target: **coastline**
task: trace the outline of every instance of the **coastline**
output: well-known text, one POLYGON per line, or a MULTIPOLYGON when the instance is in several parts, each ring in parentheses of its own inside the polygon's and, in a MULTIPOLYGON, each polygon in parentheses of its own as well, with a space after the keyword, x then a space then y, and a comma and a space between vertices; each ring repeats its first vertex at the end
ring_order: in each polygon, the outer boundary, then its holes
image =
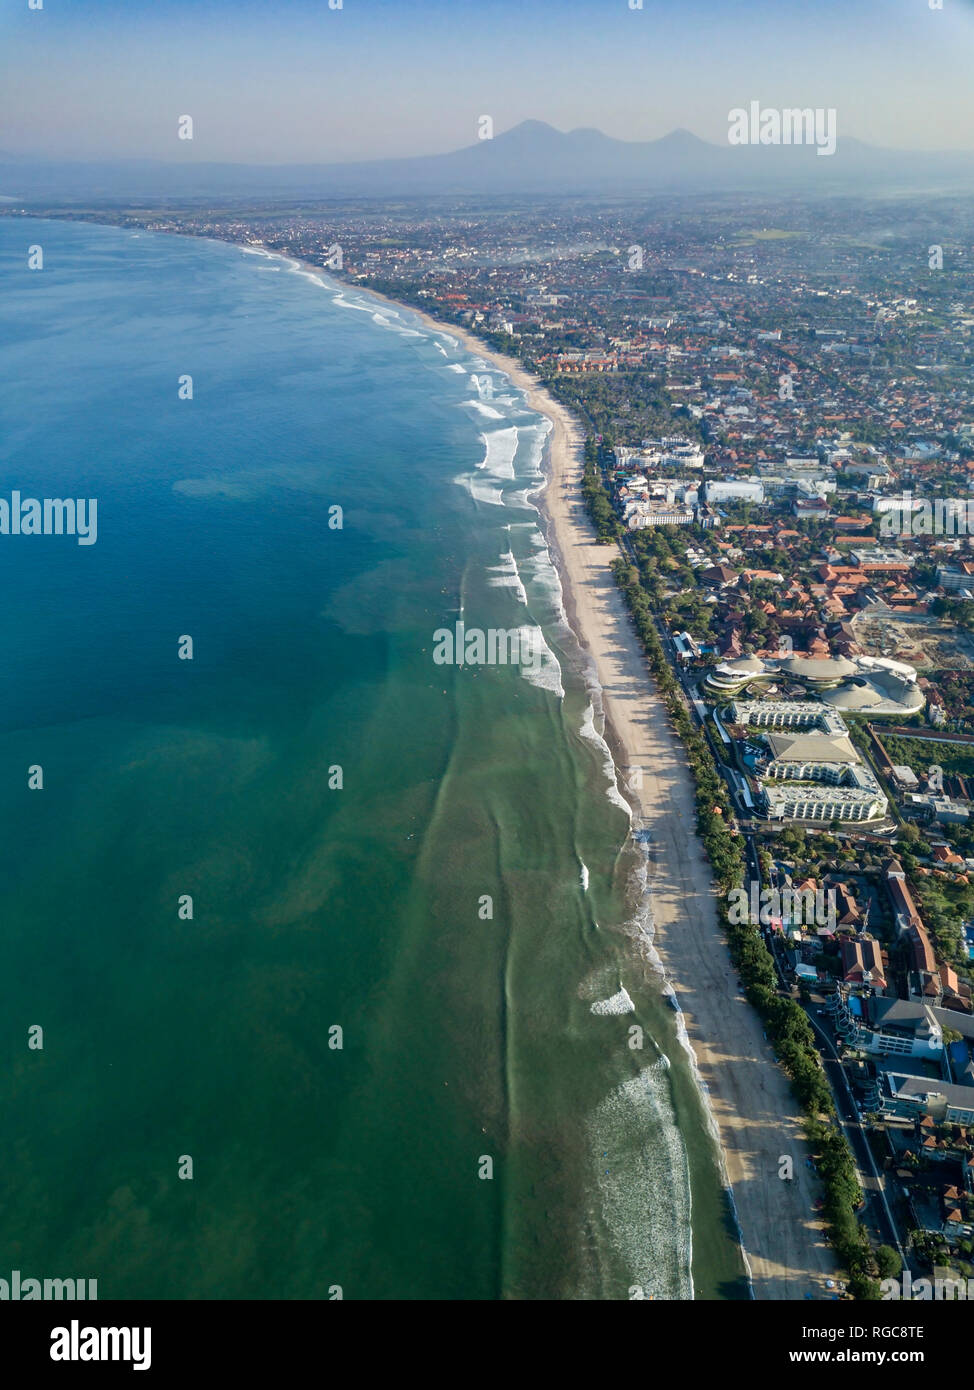
POLYGON ((754 1299, 794 1300, 823 1295, 825 1278, 838 1278, 837 1264, 813 1205, 818 1184, 804 1161, 811 1157, 788 1078, 776 1062, 757 1015, 740 994, 728 946, 718 922, 712 880, 695 827, 695 788, 680 742, 655 691, 653 677, 609 566, 618 548, 597 543, 581 497, 583 428, 521 363, 483 342, 475 333, 369 287, 330 276, 328 270, 284 252, 270 252, 346 291, 355 291, 399 313, 408 311, 434 332, 451 338, 503 374, 523 393, 528 407, 551 422, 542 462, 546 480, 533 495, 561 582, 567 619, 581 647, 593 664, 602 693, 605 739, 615 760, 619 788, 633 809, 634 825, 648 831, 655 853, 648 880, 654 931, 651 954, 681 1012, 686 1042, 717 1142, 724 1181, 729 1189, 754 1299), (794 1180, 786 1183, 777 1176, 782 1155, 793 1159, 794 1180), (630 787, 627 769, 641 768, 642 788, 630 787))
POLYGON ((552 422, 545 450, 547 486, 537 495, 553 560, 559 572, 569 622, 580 645, 593 661, 602 691, 606 738, 616 763, 619 786, 657 851, 650 875, 654 928, 653 948, 681 1010, 692 1057, 719 1140, 723 1170, 735 1208, 755 1299, 797 1301, 809 1293, 822 1297, 824 1279, 839 1277, 835 1259, 813 1205, 818 1185, 805 1162, 812 1154, 802 1135, 799 1109, 783 1069, 776 1063, 757 1014, 741 996, 726 940, 719 924, 711 875, 695 827, 695 789, 680 742, 655 694, 652 676, 610 569, 617 548, 597 544, 581 498, 582 428, 520 363, 483 343, 474 333, 357 284, 354 288, 399 310, 408 309, 435 331, 448 335, 504 373, 524 394, 529 407, 552 422), (793 1161, 794 1181, 779 1178, 780 1159, 787 1154, 793 1161), (630 787, 627 769, 642 769, 642 787, 630 787))

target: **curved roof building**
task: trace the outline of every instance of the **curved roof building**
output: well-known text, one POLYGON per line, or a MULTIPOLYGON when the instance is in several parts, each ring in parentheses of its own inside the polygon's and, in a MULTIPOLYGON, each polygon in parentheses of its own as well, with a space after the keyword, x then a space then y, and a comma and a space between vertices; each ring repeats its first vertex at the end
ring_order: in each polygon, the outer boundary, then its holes
POLYGON ((779 668, 781 672, 804 684, 810 688, 822 690, 837 686, 840 682, 856 674, 857 668, 852 662, 845 658, 820 658, 793 656, 782 661, 779 668))
POLYGON ((822 700, 836 709, 850 713, 877 716, 886 715, 905 717, 915 714, 924 708, 926 700, 916 681, 916 672, 911 680, 888 669, 864 669, 860 667, 853 679, 836 688, 822 692, 822 700))
POLYGON ((735 695, 752 681, 783 676, 805 687, 834 709, 852 714, 907 717, 924 709, 926 700, 917 683, 917 671, 907 664, 883 658, 859 656, 851 660, 844 657, 823 658, 795 655, 780 659, 747 656, 722 662, 709 672, 705 684, 712 693, 735 695))
POLYGON ((759 658, 751 656, 738 658, 722 662, 709 672, 705 684, 712 691, 723 693, 736 693, 753 679, 770 675, 765 662, 759 658))

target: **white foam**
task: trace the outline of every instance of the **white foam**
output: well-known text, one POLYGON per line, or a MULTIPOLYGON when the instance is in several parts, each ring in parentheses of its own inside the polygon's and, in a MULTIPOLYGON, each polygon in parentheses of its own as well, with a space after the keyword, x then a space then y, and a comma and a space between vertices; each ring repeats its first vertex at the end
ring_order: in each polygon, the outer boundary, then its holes
POLYGON ((476 472, 457 475, 452 481, 466 490, 473 500, 491 505, 504 507, 504 492, 501 484, 476 472))
POLYGON ((372 304, 359 303, 349 300, 342 292, 338 292, 332 299, 332 303, 337 307, 349 309, 355 311, 369 313, 370 315, 374 314, 374 308, 372 304))
POLYGON ((604 756, 603 771, 609 782, 606 794, 609 800, 621 810, 625 812, 631 822, 632 808, 622 795, 618 783, 617 769, 607 742, 595 727, 595 703, 590 689, 590 701, 585 710, 579 732, 581 736, 595 745, 604 756))
POLYGON ((532 665, 522 664, 519 669, 523 677, 531 684, 554 693, 559 698, 563 700, 565 693, 562 681, 562 672, 560 664, 548 644, 540 627, 535 624, 518 628, 520 649, 541 654, 539 663, 532 665))
POLYGON ((485 417, 496 420, 504 418, 502 412, 498 411, 492 407, 484 404, 479 400, 469 400, 461 403, 461 405, 475 411, 485 417))
POLYGON ((328 288, 325 281, 320 273, 310 271, 301 266, 299 262, 290 261, 288 264, 291 272, 301 278, 303 278, 321 288, 328 288))
POLYGON ((580 860, 580 882, 582 891, 587 893, 589 886, 589 870, 586 864, 580 860))
POLYGON ((466 489, 473 499, 493 505, 504 505, 504 482, 514 478, 513 460, 517 449, 518 429, 514 425, 506 428, 482 433, 480 437, 485 449, 484 458, 474 466, 476 471, 459 475, 452 480, 466 489))
POLYGON ((495 477, 513 480, 515 476, 514 459, 517 451, 519 431, 515 425, 505 428, 495 430, 482 434, 486 452, 482 465, 495 477))
POLYGON ((688 1157, 671 1100, 665 1067, 654 1063, 613 1090, 598 1107, 588 1126, 593 1165, 597 1176, 599 1215, 628 1271, 628 1284, 642 1288, 646 1300, 692 1300, 692 1205, 688 1157))
MULTIPOLYGON (((550 429, 540 426, 521 426, 521 435, 529 447, 518 455, 518 477, 539 480, 544 487, 545 479, 540 466, 546 438, 550 429)), ((551 422, 545 422, 549 427, 551 422)))
POLYGON ((522 509, 531 509, 533 505, 531 501, 532 491, 529 489, 520 489, 508 494, 505 500, 505 504, 513 508, 522 509))
POLYGON ((515 589, 519 601, 526 605, 528 601, 526 592, 518 570, 516 561, 512 553, 508 551, 500 557, 501 564, 489 567, 489 572, 492 576, 488 582, 491 587, 510 587, 515 589))
POLYGON ((606 999, 593 1002, 590 1007, 590 1012, 594 1015, 602 1016, 615 1015, 623 1015, 635 1012, 635 1004, 625 987, 621 987, 617 993, 606 999))

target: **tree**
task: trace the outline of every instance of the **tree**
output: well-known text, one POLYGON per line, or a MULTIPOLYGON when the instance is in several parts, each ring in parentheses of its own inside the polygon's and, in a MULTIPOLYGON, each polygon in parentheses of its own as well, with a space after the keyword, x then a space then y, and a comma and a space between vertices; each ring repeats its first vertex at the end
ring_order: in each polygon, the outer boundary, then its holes
POLYGON ((900 1274, 902 1267, 902 1261, 898 1251, 887 1245, 880 1245, 875 1252, 875 1257, 879 1272, 880 1278, 895 1278, 900 1274))

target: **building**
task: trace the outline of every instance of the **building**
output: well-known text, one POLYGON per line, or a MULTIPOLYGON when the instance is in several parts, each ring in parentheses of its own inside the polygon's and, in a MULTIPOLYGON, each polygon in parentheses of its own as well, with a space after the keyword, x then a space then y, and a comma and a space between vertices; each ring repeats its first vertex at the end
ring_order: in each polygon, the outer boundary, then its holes
POLYGON ((823 691, 822 699, 840 710, 877 717, 889 715, 902 718, 919 712, 925 706, 926 698, 918 683, 918 674, 915 668, 905 663, 883 658, 859 655, 855 658, 853 675, 836 687, 823 691))
POLYGON ((804 657, 795 655, 779 663, 781 673, 799 681, 807 687, 814 690, 824 690, 838 686, 843 681, 857 674, 857 666, 846 658, 824 658, 804 657))
POLYGON ((744 727, 788 731, 764 735, 769 757, 759 769, 760 801, 768 817, 775 820, 864 821, 884 818, 889 804, 871 770, 860 758, 839 715, 827 706, 809 701, 734 701, 729 709, 732 722, 744 727), (768 783, 786 783, 777 787, 768 783))
POLYGON ((863 763, 842 726, 842 733, 804 733, 766 736, 770 757, 761 771, 763 804, 770 819, 862 822, 885 818, 889 803, 870 768, 863 763), (768 786, 768 781, 801 785, 768 786))
POLYGON ((899 861, 892 859, 885 864, 886 886, 892 905, 895 924, 899 933, 905 933, 915 926, 923 928, 922 919, 907 885, 905 873, 899 861))
POLYGON ((738 657, 720 663, 708 673, 705 684, 708 690, 716 694, 730 695, 738 693, 753 680, 768 674, 765 664, 759 657, 738 657))
POLYGON ((938 567, 936 574, 936 582, 938 586, 949 592, 974 591, 974 561, 962 561, 956 569, 945 567, 938 567))
POLYGON ((885 967, 882 957, 882 951, 878 942, 868 935, 857 938, 845 936, 842 940, 840 946, 844 982, 872 989, 879 993, 885 991, 887 983, 885 967))
POLYGON ((703 486, 701 494, 708 504, 723 501, 739 500, 760 504, 765 500, 764 488, 761 482, 740 480, 725 480, 721 481, 707 481, 703 486))
POLYGON ((964 824, 968 822, 970 811, 969 804, 961 801, 957 801, 945 796, 911 793, 908 799, 910 808, 922 818, 945 824, 964 824))
POLYGON ((941 1062, 943 1053, 943 1030, 932 1008, 927 1003, 875 996, 856 1001, 848 1000, 838 992, 829 998, 829 1009, 835 1019, 837 1030, 849 1045, 874 1055, 900 1055, 941 1062), (849 1006, 854 1002, 860 1003, 858 1013, 849 1006))
POLYGON ((667 525, 692 525, 696 519, 694 510, 690 508, 670 506, 638 501, 628 502, 624 508, 624 518, 627 529, 634 530, 667 525))
POLYGON ((940 1124, 949 1123, 964 1125, 974 1124, 974 1087, 958 1085, 940 1080, 883 1070, 877 1077, 875 1087, 869 1098, 869 1107, 883 1114, 914 1121, 927 1117, 940 1124))
POLYGON ((823 704, 811 701, 735 701, 730 705, 732 722, 740 725, 767 728, 779 728, 814 729, 833 736, 844 736, 848 731, 838 714, 823 704))
POLYGON ((787 820, 827 822, 865 822, 884 819, 888 806, 887 799, 880 793, 876 794, 853 787, 818 788, 805 785, 770 786, 761 784, 761 803, 769 820, 787 820))

